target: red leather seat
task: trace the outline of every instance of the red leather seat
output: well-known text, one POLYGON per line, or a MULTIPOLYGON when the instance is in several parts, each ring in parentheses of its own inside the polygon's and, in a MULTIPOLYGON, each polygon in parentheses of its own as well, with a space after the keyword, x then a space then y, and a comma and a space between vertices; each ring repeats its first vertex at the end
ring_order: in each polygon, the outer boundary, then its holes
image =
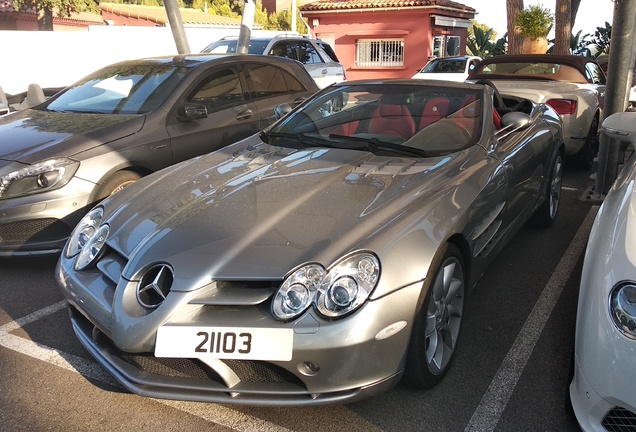
POLYGON ((435 97, 428 101, 425 106, 421 117, 419 125, 419 130, 449 115, 449 105, 450 103, 448 99, 443 97, 435 97))
POLYGON ((397 135, 402 137, 406 140, 413 136, 416 130, 415 123, 408 108, 405 104, 397 104, 398 100, 392 101, 383 100, 378 106, 371 119, 371 124, 369 130, 370 133, 376 133, 382 135, 397 135))

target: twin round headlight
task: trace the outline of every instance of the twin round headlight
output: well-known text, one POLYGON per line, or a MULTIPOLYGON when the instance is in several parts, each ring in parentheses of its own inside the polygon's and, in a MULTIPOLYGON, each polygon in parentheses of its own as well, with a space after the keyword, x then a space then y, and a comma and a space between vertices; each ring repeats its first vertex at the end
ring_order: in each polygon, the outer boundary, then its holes
POLYGON ((104 246, 109 233, 109 226, 105 224, 101 225, 103 217, 103 210, 100 206, 89 212, 80 222, 73 231, 67 243, 65 251, 65 257, 70 258, 76 256, 75 267, 76 270, 83 270, 96 260, 104 246))
POLYGON ((366 300, 375 287, 379 279, 380 267, 379 261, 375 255, 366 252, 362 252, 341 259, 327 271, 321 266, 317 264, 310 264, 300 267, 288 276, 279 289, 272 303, 272 313, 277 319, 285 321, 293 319, 301 315, 312 303, 320 314, 328 318, 336 318, 347 314, 359 308, 366 300))
POLYGON ((625 281, 617 284, 612 290, 610 294, 610 314, 616 327, 620 330, 627 336, 636 340, 636 283, 625 281))

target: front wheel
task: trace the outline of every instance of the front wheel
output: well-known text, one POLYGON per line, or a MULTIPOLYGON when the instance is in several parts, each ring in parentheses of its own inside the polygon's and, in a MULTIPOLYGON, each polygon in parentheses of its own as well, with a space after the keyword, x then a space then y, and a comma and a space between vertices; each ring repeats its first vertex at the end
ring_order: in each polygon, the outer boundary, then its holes
POLYGON ((462 256, 457 248, 450 243, 441 264, 437 270, 426 295, 423 306, 415 318, 407 358, 405 376, 405 383, 420 388, 430 388, 438 384, 448 372, 455 353, 464 313, 465 295, 467 290, 462 256))
POLYGON ((119 191, 140 179, 141 175, 133 171, 122 170, 116 173, 105 182, 102 185, 97 192, 96 196, 98 200, 102 200, 119 191))

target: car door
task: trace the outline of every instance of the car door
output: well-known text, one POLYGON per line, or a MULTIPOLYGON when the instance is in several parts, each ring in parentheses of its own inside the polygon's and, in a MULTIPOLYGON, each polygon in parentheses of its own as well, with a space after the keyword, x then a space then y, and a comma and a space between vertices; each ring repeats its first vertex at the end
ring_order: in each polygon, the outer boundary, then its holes
POLYGON ((553 138, 551 131, 547 128, 539 118, 540 113, 535 113, 530 126, 519 131, 499 130, 496 135, 498 142, 490 151, 491 155, 497 158, 502 164, 506 173, 507 188, 505 212, 503 219, 505 226, 512 226, 518 228, 518 224, 523 223, 529 215, 543 190, 542 183, 547 172, 551 145, 553 138))
POLYGON ((236 65, 220 65, 205 72, 185 94, 178 106, 189 103, 198 104, 206 109, 207 115, 199 119, 184 118, 177 108, 168 122, 167 129, 171 139, 171 144, 174 160, 176 162, 216 150, 260 131, 260 121, 256 107, 250 100, 247 90, 247 85, 236 65))
POLYGON ((304 87, 299 81, 286 71, 273 65, 269 64, 253 62, 243 63, 243 69, 245 73, 248 85, 250 98, 255 107, 259 117, 259 127, 263 128, 268 126, 277 120, 275 113, 275 108, 282 104, 287 104, 296 106, 310 96, 312 92, 304 87))

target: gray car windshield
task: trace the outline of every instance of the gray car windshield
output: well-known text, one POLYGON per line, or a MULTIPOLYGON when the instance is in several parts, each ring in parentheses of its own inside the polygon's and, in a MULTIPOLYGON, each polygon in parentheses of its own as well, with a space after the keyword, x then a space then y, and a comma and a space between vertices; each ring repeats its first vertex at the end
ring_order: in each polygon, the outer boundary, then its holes
MULTIPOLYGON (((238 40, 234 39, 228 40, 221 40, 214 43, 205 48, 202 52, 215 54, 236 53, 237 51, 238 40)), ((269 42, 268 40, 250 40, 248 50, 248 54, 263 54, 269 42)))
POLYGON ((466 59, 455 59, 453 60, 434 60, 428 63, 421 71, 423 73, 462 73, 466 72, 466 59))
POLYGON ((159 107, 174 90, 188 72, 185 68, 171 65, 152 63, 154 64, 113 65, 96 72, 68 89, 49 103, 45 108, 50 111, 111 114, 142 114, 150 112, 159 107))
POLYGON ((293 112, 281 123, 262 135, 263 139, 274 145, 301 147, 323 146, 370 151, 376 153, 429 157, 451 153, 473 146, 481 137, 482 120, 482 105, 481 92, 477 89, 424 85, 385 84, 343 86, 327 89, 299 110, 293 112))

